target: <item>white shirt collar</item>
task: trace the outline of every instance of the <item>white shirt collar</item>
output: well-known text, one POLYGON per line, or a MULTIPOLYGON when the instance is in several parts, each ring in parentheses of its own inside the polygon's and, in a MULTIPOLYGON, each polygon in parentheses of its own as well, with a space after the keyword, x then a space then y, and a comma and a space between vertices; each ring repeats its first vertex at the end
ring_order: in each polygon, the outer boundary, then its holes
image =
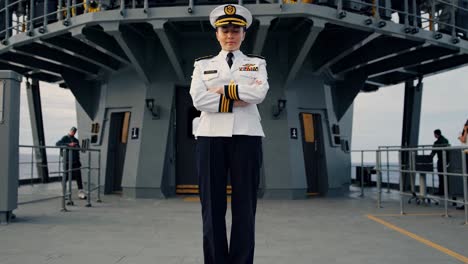
MULTIPOLYGON (((232 52, 234 56, 233 57, 233 61, 235 61, 237 57, 238 58, 242 57, 243 53, 239 50, 235 50, 237 51, 232 51, 230 52, 232 52)), ((227 58, 227 54, 231 51, 226 51, 225 50, 221 50, 219 54, 219 56, 220 56, 225 59, 227 58)))

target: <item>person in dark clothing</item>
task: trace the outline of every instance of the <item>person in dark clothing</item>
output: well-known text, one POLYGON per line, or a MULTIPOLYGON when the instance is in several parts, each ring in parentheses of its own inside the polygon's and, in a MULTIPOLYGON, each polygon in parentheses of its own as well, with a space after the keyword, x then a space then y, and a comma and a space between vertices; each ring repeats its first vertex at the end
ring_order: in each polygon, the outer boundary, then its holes
MULTIPOLYGON (((440 129, 436 129, 434 132, 434 136, 437 140, 434 142, 433 146, 434 148, 439 147, 446 147, 450 146, 450 144, 448 140, 443 136, 440 129)), ((436 155, 437 155, 437 169, 439 173, 443 173, 444 169, 443 158, 443 151, 439 150, 434 150, 430 153, 432 158, 436 155)), ((444 179, 443 174, 438 174, 439 182, 439 186, 438 191, 435 195, 444 195, 444 179)), ((447 154, 446 156, 446 166, 448 166, 449 162, 449 158, 447 154)))
POLYGON ((71 169, 78 169, 72 171, 72 179, 76 180, 78 188, 78 197, 81 199, 85 199, 87 198, 83 190, 83 186, 81 172, 80 168, 81 168, 79 149, 80 147, 78 139, 75 136, 77 129, 76 127, 72 127, 67 135, 63 136, 58 142, 57 140, 56 146, 64 146, 66 147, 77 148, 73 150, 68 150, 62 149, 63 157, 66 170, 70 169, 69 163, 68 158, 69 160, 69 151, 72 151, 72 164, 71 169))

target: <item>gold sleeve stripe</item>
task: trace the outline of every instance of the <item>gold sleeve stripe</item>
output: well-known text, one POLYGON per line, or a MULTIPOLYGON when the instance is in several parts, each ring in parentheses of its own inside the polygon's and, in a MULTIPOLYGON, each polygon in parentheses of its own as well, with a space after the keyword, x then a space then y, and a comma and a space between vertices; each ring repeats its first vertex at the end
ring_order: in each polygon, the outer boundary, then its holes
POLYGON ((228 110, 229 105, 228 100, 226 97, 222 97, 224 98, 224 112, 227 112, 228 110))
POLYGON ((229 112, 229 98, 228 100, 225 96, 224 98, 225 102, 225 112, 229 112))
POLYGON ((235 100, 240 100, 238 92, 238 85, 234 84, 233 83, 234 88, 233 86, 235 100))
POLYGON ((221 95, 220 96, 220 100, 218 112, 226 113, 228 112, 232 112, 233 104, 234 102, 226 97, 227 96, 221 95))
POLYGON ((224 107, 223 109, 224 102, 223 95, 220 95, 220 99, 219 104, 218 112, 223 112, 223 111, 224 107))
POLYGON ((232 81, 229 85, 229 98, 234 99, 235 99, 234 92, 233 82, 232 81))
POLYGON ((234 99, 231 96, 231 85, 229 84, 227 85, 225 85, 224 88, 224 94, 227 98, 232 99, 234 99))
POLYGON ((224 93, 227 98, 233 100, 239 100, 238 89, 238 85, 236 85, 234 81, 231 81, 229 84, 224 86, 224 93))
POLYGON ((222 112, 226 112, 227 110, 226 111, 227 106, 226 102, 227 103, 226 97, 223 97, 223 99, 222 112))
POLYGON ((231 80, 230 87, 230 98, 234 100, 239 100, 237 88, 237 85, 232 81, 231 80))

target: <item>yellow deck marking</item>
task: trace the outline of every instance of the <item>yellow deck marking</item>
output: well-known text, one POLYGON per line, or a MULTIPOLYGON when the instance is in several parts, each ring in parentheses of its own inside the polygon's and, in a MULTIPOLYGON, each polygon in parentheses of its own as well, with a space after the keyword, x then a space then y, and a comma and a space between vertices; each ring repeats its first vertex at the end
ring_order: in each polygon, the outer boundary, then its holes
POLYGON ((377 217, 372 215, 367 215, 368 218, 387 227, 396 231, 400 233, 416 240, 421 243, 440 251, 462 262, 463 263, 468 264, 468 257, 462 255, 455 252, 435 243, 428 240, 422 237, 410 232, 396 226, 377 217))
POLYGON ((406 213, 404 214, 374 214, 371 216, 382 217, 393 217, 410 216, 442 216, 445 214, 441 213, 406 213))

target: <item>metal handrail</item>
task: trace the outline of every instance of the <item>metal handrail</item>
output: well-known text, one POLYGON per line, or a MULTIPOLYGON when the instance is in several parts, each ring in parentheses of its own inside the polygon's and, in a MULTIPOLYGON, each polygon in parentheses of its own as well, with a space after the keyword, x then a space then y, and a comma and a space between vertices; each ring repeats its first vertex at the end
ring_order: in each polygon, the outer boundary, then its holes
MULTIPOLYGON (((468 155, 468 147, 441 147, 424 145, 426 146, 408 147, 386 146, 381 146, 376 150, 374 150, 376 163, 375 170, 377 174, 377 207, 380 208, 382 200, 382 173, 386 171, 388 176, 390 172, 400 172, 399 184, 400 204, 400 213, 405 214, 403 196, 415 195, 414 189, 415 187, 414 178, 416 174, 437 174, 433 171, 421 170, 416 169, 416 162, 415 158, 417 153, 423 151, 436 151, 442 154, 442 163, 443 171, 436 173, 443 176, 444 186, 443 197, 428 195, 424 192, 423 199, 428 198, 444 202, 444 215, 448 218, 448 203, 451 202, 465 205, 465 224, 468 225, 468 177, 466 159, 468 155), (449 199, 448 195, 448 176, 458 177, 462 177, 463 183, 463 201, 449 199), (447 157, 447 151, 460 151, 462 168, 461 173, 448 172, 447 168, 449 164, 447 157), (387 167, 382 166, 382 153, 387 153, 387 157, 390 152, 398 153, 398 169, 390 169, 388 165, 389 163, 387 159, 387 167), (404 192, 403 184, 404 180, 404 175, 409 175, 411 182, 411 193, 404 192), (406 153, 409 155, 408 166, 404 167, 402 163, 402 153, 406 153)), ((373 151, 369 150, 353 150, 351 152, 361 152, 361 166, 364 166, 364 153, 373 151)), ((363 175, 363 169, 361 169, 361 196, 364 196, 363 175)))
MULTIPOLYGON (((360 197, 364 197, 364 160, 365 153, 374 153, 375 151, 376 150, 372 150, 368 149, 370 150, 352 150, 349 152, 354 153, 352 152, 360 153, 361 155, 361 169, 360 178, 361 176, 360 185, 361 183, 360 190, 361 190, 360 197)), ((357 175, 356 176, 357 178, 357 175)))
MULTIPOLYGON (((391 166, 389 162, 390 152, 387 150, 392 149, 397 149, 402 148, 402 146, 392 145, 390 146, 379 146, 378 149, 381 150, 386 153, 386 163, 387 171, 386 169, 387 183, 387 193, 390 193, 390 172, 396 172, 390 169, 391 166)), ((418 145, 417 148, 422 148, 421 150, 423 153, 433 147, 433 145, 418 145)), ((432 176, 432 185, 430 186, 434 187, 435 186, 434 175, 433 173, 432 176)), ((407 149, 408 149, 408 147, 404 147, 407 149)), ((405 165, 400 165, 403 166, 405 165)))
MULTIPOLYGON (((68 156, 59 155, 59 159, 57 163, 59 164, 58 171, 49 172, 49 174, 54 174, 61 175, 62 181, 62 195, 57 197, 62 197, 62 206, 61 211, 65 212, 68 211, 66 207, 66 200, 68 200, 68 205, 73 205, 72 194, 72 179, 73 181, 72 172, 74 171, 83 170, 87 170, 87 188, 85 192, 87 196, 87 202, 86 207, 91 207, 91 196, 92 192, 97 191, 97 202, 101 202, 100 174, 101 170, 100 163, 101 165, 101 151, 98 149, 81 148, 64 146, 48 146, 26 145, 19 145, 19 148, 31 148, 31 162, 27 163, 31 165, 31 185, 33 185, 34 169, 34 165, 41 167, 47 167, 37 163, 34 159, 34 150, 41 149, 58 149, 62 153, 68 153, 68 156), (87 154, 88 160, 88 166, 81 166, 78 168, 73 168, 71 164, 73 164, 73 156, 75 151, 80 151, 87 154), (91 186, 91 171, 97 171, 97 184, 93 189, 91 186), (97 162, 97 167, 91 167, 92 153, 96 153, 98 155, 97 162), (69 183, 67 187, 67 179, 69 183)), ((37 200, 26 202, 28 203, 37 202, 37 200)), ((27 164, 25 162, 19 162, 19 164, 27 164)), ((20 204, 25 204, 24 202, 20 204)))
MULTIPOLYGON (((0 8, 0 12, 6 12, 5 23, 6 27, 0 31, 0 34, 5 34, 4 41, 8 41, 10 34, 16 27, 17 33, 20 26, 27 25, 27 33, 33 35, 34 22, 42 19, 43 21, 38 27, 41 33, 46 32, 48 23, 48 17, 55 14, 58 22, 63 20, 65 26, 71 25, 70 18, 77 15, 76 10, 81 7, 87 6, 83 9, 83 14, 89 13, 89 0, 72 0, 66 0, 64 4, 59 0, 57 8, 53 8, 53 12, 48 12, 49 0, 44 0, 44 10, 38 12, 44 13, 39 16, 34 16, 34 0, 24 0, 8 1, 0 8), (19 14, 13 8, 24 3, 29 3, 29 9, 27 13, 19 14), (21 17, 25 17, 24 22, 13 25, 14 19, 9 20, 11 10, 11 16, 15 15, 18 22, 21 17), (65 10, 67 16, 63 16, 65 10)), ((370 9, 373 15, 377 20, 381 20, 380 11, 389 11, 390 14, 397 13, 405 16, 405 25, 410 28, 409 19, 413 20, 412 27, 424 29, 424 26, 419 27, 416 21, 427 22, 433 25, 446 26, 452 29, 452 37, 456 38, 458 30, 468 31, 468 29, 457 26, 455 22, 455 15, 457 10, 460 11, 468 12, 468 9, 460 6, 452 1, 442 0, 432 0, 431 5, 430 12, 421 12, 421 14, 428 14, 429 17, 417 14, 417 7, 413 5, 413 0, 404 0, 404 10, 399 10, 380 5, 378 0, 372 3, 368 3, 364 1, 352 0, 345 0, 348 2, 357 3, 370 9), (451 13, 451 21, 447 22, 441 21, 438 17, 438 13, 436 9, 441 6, 450 9, 451 13)), ((143 6, 137 6, 135 0, 128 1, 124 0, 115 0, 120 3, 119 9, 122 16, 126 16, 126 9, 141 9, 144 13, 148 13, 149 4, 148 0, 143 0, 143 6), (129 7, 126 2, 129 2, 129 7)), ((188 0, 181 2, 186 4, 188 13, 193 12, 193 8, 196 3, 192 0, 188 0)), ((336 8, 339 14, 342 13, 343 5, 343 0, 338 0, 336 8)), ((270 3, 287 4, 293 4, 282 0, 274 1, 270 3)), ((102 0, 97 1, 99 10, 102 11, 102 0)), ((244 4, 243 0, 236 0, 240 5, 244 4)), ((430 27, 431 31, 436 31, 436 27, 430 27)), ((258 0, 253 4, 261 4, 258 0)), ((317 4, 312 2, 306 4, 317 4)), ((164 7, 164 4, 159 5, 164 7)))
MULTIPOLYGON (((450 23, 443 22, 436 18, 436 12, 435 8, 432 8, 430 13, 423 13, 429 15, 429 19, 423 16, 416 15, 417 7, 412 7, 413 11, 409 12, 410 0, 404 0, 405 5, 405 10, 399 10, 391 8, 383 7, 379 6, 379 1, 374 1, 374 3, 367 3, 362 1, 352 0, 338 0, 337 7, 338 12, 340 17, 342 14, 342 6, 343 1, 360 4, 362 6, 366 6, 372 9, 372 13, 374 13, 374 17, 379 20, 381 19, 380 14, 380 10, 401 14, 405 16, 405 25, 409 28, 409 18, 413 18, 413 27, 418 28, 425 29, 422 25, 418 27, 417 20, 421 18, 421 25, 423 22, 436 23, 440 25, 448 26, 452 28, 452 36, 456 38, 456 29, 461 30, 468 30, 468 28, 463 28, 455 25, 455 11, 456 9, 468 12, 468 9, 442 0, 433 0, 434 6, 438 5, 435 2, 447 6, 451 8, 451 19, 450 23)), ((413 31, 408 28, 408 33, 413 31)), ((436 31, 435 27, 430 31, 436 31)))

